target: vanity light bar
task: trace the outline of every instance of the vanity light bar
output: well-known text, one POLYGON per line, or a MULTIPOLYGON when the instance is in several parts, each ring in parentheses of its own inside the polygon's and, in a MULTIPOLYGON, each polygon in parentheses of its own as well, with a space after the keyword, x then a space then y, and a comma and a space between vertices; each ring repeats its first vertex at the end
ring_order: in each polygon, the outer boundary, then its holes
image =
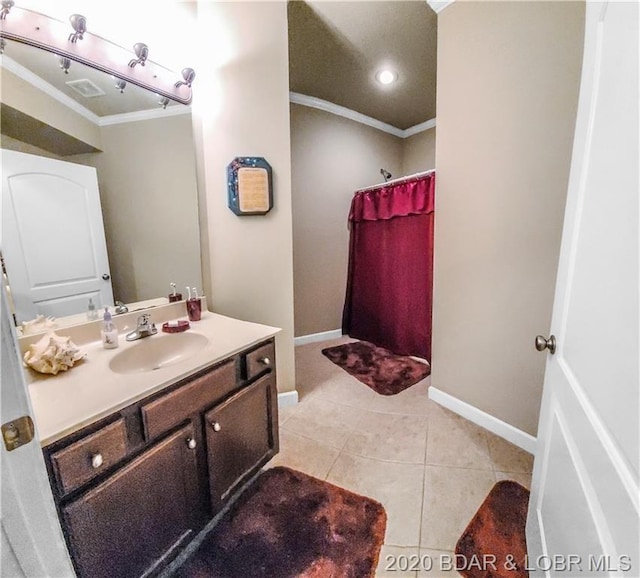
POLYGON ((175 81, 178 74, 148 59, 149 48, 145 44, 137 42, 134 53, 110 41, 87 31, 87 21, 82 15, 74 14, 70 19, 74 31, 69 35, 69 24, 39 13, 13 6, 13 0, 2 0, 0 14, 0 37, 36 47, 56 54, 61 57, 82 63, 125 81, 156 93, 160 96, 187 105, 192 101, 191 85, 195 76, 193 69, 185 68, 181 73, 183 79, 175 81))

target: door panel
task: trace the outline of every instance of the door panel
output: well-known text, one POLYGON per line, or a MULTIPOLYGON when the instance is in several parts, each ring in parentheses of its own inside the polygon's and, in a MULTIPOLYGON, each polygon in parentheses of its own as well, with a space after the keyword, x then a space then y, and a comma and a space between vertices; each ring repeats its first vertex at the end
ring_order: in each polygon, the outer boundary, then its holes
POLYGON ((81 578, 131 578, 138 577, 173 554, 189 540, 197 529, 200 503, 196 451, 188 447, 188 440, 194 437, 193 427, 190 423, 158 443, 105 481, 62 508, 63 516, 72 538, 72 550, 81 578))
POLYGON ((214 511, 218 510, 231 491, 248 476, 254 472, 277 452, 277 418, 275 414, 275 388, 273 376, 267 375, 214 408, 205 415, 205 423, 212 507, 214 511))
POLYGON ((113 300, 96 171, 91 167, 10 151, 3 151, 3 196, 2 219, 3 251, 17 316, 19 321, 30 319, 38 314, 60 316, 86 311, 89 297, 97 307, 113 304, 113 300))
MULTIPOLYGON (((596 518, 589 508, 589 499, 581 482, 578 468, 582 456, 576 451, 575 444, 566 430, 566 422, 559 411, 554 413, 554 418, 551 425, 549 451, 547 458, 548 475, 545 479, 545 484, 553 487, 553 491, 545 492, 540 503, 542 530, 547 541, 554 544, 557 552, 576 554, 586 560, 589 554, 600 554, 604 550, 598 535, 596 518), (569 522, 569 526, 557 527, 552 525, 548 527, 544 526, 544 521, 555 516, 556 512, 561 511, 568 502, 577 505, 569 522), (572 537, 577 534, 581 535, 580 549, 576 550, 572 537)), ((558 406, 554 403, 554 410, 559 410, 558 406)))
POLYGON ((527 539, 532 575, 587 576, 640 575, 640 498, 639 483, 640 425, 639 406, 639 302, 638 165, 639 79, 638 75, 639 7, 637 2, 587 2, 585 44, 581 88, 551 331, 558 338, 555 356, 548 353, 527 527, 527 539), (540 556, 577 557, 580 572, 563 570, 562 564, 536 564, 540 556))

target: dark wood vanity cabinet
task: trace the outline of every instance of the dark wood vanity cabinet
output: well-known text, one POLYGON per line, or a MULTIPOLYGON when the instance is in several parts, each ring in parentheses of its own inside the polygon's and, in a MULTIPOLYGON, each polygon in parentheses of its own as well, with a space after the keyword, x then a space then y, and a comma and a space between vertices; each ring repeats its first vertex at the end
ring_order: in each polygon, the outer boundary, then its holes
POLYGON ((62 507, 63 523, 69 534, 69 539, 79 575, 94 578, 110 578, 146 575, 192 537, 197 529, 199 500, 198 475, 195 449, 188 446, 194 435, 192 424, 188 424, 168 436, 102 482, 62 507))
POLYGON ((77 573, 82 578, 117 578, 152 577, 165 567, 198 532, 278 451, 277 398, 273 339, 221 362, 126 408, 107 418, 46 447, 44 452, 62 525, 77 573))

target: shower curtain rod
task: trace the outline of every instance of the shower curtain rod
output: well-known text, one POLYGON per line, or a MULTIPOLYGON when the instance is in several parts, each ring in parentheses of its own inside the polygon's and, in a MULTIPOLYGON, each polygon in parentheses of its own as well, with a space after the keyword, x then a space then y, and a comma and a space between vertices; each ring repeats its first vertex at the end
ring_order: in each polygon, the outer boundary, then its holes
POLYGON ((366 187, 356 190, 354 194, 366 191, 374 190, 388 185, 396 184, 417 178, 435 172, 435 168, 430 170, 420 172, 405 176, 394 179, 381 183, 372 186, 366 187))

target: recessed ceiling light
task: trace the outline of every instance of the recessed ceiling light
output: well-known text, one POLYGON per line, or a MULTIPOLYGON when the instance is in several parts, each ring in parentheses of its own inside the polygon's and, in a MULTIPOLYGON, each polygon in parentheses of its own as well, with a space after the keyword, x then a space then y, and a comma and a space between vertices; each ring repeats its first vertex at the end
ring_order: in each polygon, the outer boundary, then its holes
POLYGON ((381 84, 385 85, 389 85, 397 80, 397 75, 394 71, 387 69, 383 69, 376 74, 376 78, 381 84))

